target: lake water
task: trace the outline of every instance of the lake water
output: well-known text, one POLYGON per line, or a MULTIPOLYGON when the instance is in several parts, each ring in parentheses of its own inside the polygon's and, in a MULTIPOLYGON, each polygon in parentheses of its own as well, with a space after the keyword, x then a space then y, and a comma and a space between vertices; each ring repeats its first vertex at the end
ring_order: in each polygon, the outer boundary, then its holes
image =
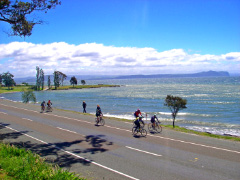
MULTIPOLYGON (((171 113, 168 107, 164 106, 164 100, 167 95, 179 96, 187 100, 187 108, 178 112, 175 124, 190 129, 218 134, 228 134, 240 136, 240 77, 213 77, 211 78, 171 78, 145 79, 103 80, 86 80, 86 84, 114 84, 121 85, 121 87, 88 89, 71 90, 53 91, 35 92, 38 102, 50 99, 53 103, 53 107, 70 110, 78 111, 82 112, 82 102, 86 100, 87 106, 87 112, 94 114, 97 104, 99 104, 105 116, 133 119, 133 114, 135 110, 139 108, 143 113, 145 117, 147 112, 148 119, 154 114, 156 113, 160 121, 164 124, 172 124, 172 120, 171 113)), ((1 94, 0 97, 16 101, 21 101, 21 93, 14 93, 10 94, 1 94)))

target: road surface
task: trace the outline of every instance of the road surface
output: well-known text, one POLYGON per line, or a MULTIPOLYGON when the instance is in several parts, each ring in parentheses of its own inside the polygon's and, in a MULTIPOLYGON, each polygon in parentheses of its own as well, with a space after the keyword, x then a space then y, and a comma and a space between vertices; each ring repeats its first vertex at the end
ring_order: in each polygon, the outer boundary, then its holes
POLYGON ((112 120, 105 118, 105 126, 94 126, 94 116, 84 115, 77 113, 56 109, 52 112, 40 113, 40 105, 36 105, 26 104, 0 99, 0 140, 22 146, 31 150, 39 154, 49 162, 58 164, 62 167, 74 172, 78 173, 90 179, 114 179, 168 180, 197 180, 240 180, 240 143, 231 141, 210 138, 163 129, 162 133, 158 134, 152 134, 148 132, 147 137, 133 137, 131 132, 132 124, 125 122, 112 120))

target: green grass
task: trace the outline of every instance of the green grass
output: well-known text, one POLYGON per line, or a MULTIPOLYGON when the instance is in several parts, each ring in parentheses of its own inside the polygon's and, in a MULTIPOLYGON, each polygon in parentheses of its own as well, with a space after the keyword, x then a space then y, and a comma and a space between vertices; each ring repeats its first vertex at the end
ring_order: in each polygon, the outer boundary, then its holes
MULTIPOLYGON (((78 85, 73 87, 72 85, 68 86, 61 86, 57 88, 57 90, 61 90, 76 89, 90 88, 94 88, 109 87, 121 87, 118 85, 110 85, 101 84, 97 85, 78 85)), ((54 88, 51 89, 54 90, 54 88)))
POLYGON ((12 87, 9 87, 11 88, 5 87, 0 87, 0 94, 3 93, 9 93, 16 92, 20 92, 24 89, 27 89, 33 87, 31 86, 16 86, 12 87))
POLYGON ((182 127, 177 126, 176 125, 174 129, 172 125, 161 125, 164 127, 168 129, 177 131, 182 132, 194 134, 202 136, 205 136, 214 138, 223 139, 227 140, 240 141, 240 137, 229 136, 219 135, 209 133, 205 132, 201 132, 187 129, 182 127))
POLYGON ((85 178, 80 178, 77 174, 64 170, 56 165, 49 164, 45 162, 44 163, 44 159, 28 150, 23 149, 7 144, 0 143, 0 179, 16 179, 21 180, 25 179, 32 180, 36 179, 57 180, 85 180, 85 178))

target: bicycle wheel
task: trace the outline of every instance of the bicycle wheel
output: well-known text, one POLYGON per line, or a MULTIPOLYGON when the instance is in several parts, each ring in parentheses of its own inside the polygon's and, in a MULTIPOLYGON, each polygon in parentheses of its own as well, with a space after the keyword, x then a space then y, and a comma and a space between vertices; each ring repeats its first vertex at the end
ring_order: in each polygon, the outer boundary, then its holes
POLYGON ((132 134, 134 135, 138 134, 138 131, 136 127, 133 127, 132 130, 132 134))
POLYGON ((96 125, 98 125, 98 122, 96 117, 95 120, 96 125))
POLYGON ((141 135, 144 137, 146 137, 147 133, 148 132, 144 129, 141 130, 141 135))
POLYGON ((148 127, 149 132, 152 132, 153 131, 153 127, 151 122, 150 124, 149 122, 148 127))
POLYGON ((100 122, 100 125, 104 126, 105 122, 105 120, 101 118, 99 124, 100 122))
POLYGON ((159 133, 161 133, 162 129, 162 128, 158 123, 155 128, 155 130, 159 133))

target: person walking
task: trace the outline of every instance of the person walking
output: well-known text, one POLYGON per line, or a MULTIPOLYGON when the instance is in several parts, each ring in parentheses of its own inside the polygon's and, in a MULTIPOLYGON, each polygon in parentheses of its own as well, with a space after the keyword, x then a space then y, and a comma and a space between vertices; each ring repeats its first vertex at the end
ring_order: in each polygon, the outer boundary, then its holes
POLYGON ((83 113, 86 113, 86 107, 87 105, 85 101, 84 100, 82 105, 83 107, 83 113))

